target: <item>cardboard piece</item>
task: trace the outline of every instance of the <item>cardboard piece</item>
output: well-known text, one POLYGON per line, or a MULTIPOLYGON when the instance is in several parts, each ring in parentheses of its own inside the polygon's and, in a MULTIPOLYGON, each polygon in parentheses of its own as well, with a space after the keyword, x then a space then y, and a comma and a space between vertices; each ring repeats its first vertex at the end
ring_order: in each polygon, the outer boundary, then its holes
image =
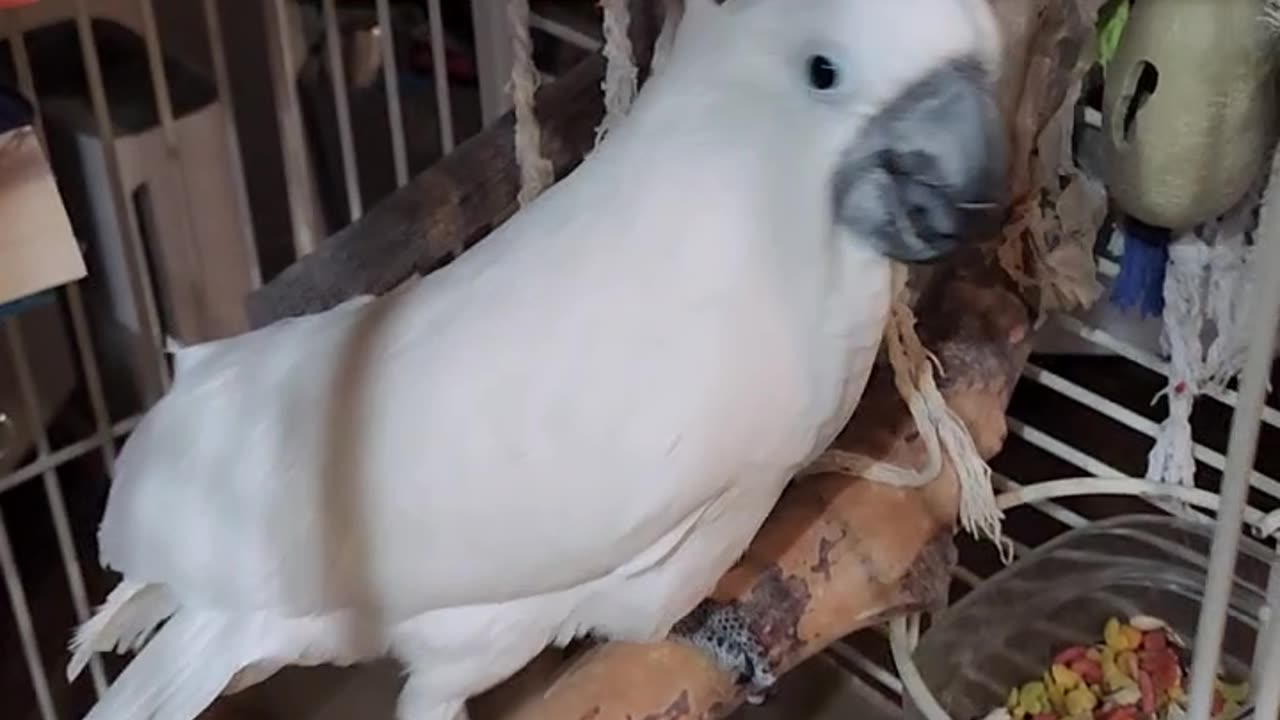
POLYGON ((68 215, 35 131, 28 124, 0 135, 0 229, 0 306, 84 277, 87 273, 68 215))

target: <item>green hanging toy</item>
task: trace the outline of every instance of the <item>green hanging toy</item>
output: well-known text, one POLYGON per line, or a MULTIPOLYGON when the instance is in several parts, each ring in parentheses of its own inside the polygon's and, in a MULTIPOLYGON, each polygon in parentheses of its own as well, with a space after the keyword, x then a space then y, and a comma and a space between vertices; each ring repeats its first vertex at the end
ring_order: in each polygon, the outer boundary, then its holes
POLYGON ((1100 13, 1097 28, 1099 56, 1099 62, 1104 71, 1114 56, 1117 48, 1125 25, 1129 17, 1132 0, 1115 0, 1103 8, 1100 13))
POLYGON ((1277 117, 1273 67, 1277 48, 1275 33, 1263 20, 1266 0, 1121 0, 1108 8, 1099 24, 1099 46, 1106 79, 1103 108, 1103 127, 1108 195, 1123 217, 1120 225, 1126 245, 1111 301, 1123 307, 1137 305, 1146 314, 1159 314, 1163 304, 1162 286, 1169 238, 1218 217, 1238 204, 1258 180, 1275 134, 1277 117))

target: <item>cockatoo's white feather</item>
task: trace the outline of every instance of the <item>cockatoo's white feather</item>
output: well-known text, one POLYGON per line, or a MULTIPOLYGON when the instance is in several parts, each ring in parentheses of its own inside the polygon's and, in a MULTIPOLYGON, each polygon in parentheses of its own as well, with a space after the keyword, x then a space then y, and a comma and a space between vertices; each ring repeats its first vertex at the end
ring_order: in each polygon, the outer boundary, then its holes
POLYGON ((135 651, 145 643, 157 626, 177 610, 177 605, 170 594, 161 586, 131 582, 126 580, 114 588, 98 612, 77 631, 71 647, 73 654, 68 667, 68 676, 73 678, 82 672, 94 653, 135 651))
POLYGON ((988 37, 951 26, 972 14, 972 0, 912 0, 896 13, 878 9, 881 0, 823 0, 802 11, 750 0, 720 6, 692 0, 663 73, 643 89, 630 115, 578 169, 448 267, 382 299, 360 298, 318 315, 288 320, 242 336, 177 350, 174 387, 142 420, 121 453, 100 535, 101 559, 127 579, 79 636, 73 674, 91 652, 129 645, 169 618, 89 717, 93 720, 190 720, 226 687, 241 688, 288 664, 359 661, 391 651, 410 666, 400 714, 406 720, 454 720, 466 698, 502 680, 545 646, 590 631, 637 641, 659 637, 698 602, 746 546, 793 473, 824 449, 852 413, 872 366, 889 304, 890 263, 874 248, 833 224, 831 177, 865 117, 920 75, 950 58, 987 51, 988 37), (815 43, 827 53, 862 59, 855 46, 878 35, 928 39, 933 45, 899 55, 880 76, 867 67, 852 70, 866 95, 840 112, 807 94, 802 58, 779 57, 815 43), (777 66, 796 67, 798 80, 780 77, 777 66), (868 33, 859 17, 885 23, 868 33))

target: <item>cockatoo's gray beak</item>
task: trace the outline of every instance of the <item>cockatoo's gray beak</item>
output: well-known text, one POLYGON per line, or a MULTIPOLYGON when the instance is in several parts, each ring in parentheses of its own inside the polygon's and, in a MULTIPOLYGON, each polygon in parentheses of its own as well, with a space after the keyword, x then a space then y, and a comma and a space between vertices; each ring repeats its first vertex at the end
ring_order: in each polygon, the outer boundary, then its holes
POLYGON ((855 144, 847 152, 834 179, 836 221, 887 256, 900 261, 923 262, 938 259, 958 247, 966 239, 998 231, 1004 216, 1006 161, 1005 127, 984 71, 974 63, 952 63, 923 78, 868 121, 855 144))

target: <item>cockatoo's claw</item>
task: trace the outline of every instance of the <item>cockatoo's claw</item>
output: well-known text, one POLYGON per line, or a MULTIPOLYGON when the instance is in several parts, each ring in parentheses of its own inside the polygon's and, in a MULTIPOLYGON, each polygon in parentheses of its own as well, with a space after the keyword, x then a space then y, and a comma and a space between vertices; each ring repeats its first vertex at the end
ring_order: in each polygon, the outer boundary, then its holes
POLYGON ((673 627, 672 635, 706 652, 725 670, 735 675, 738 683, 747 686, 747 701, 752 704, 761 704, 777 681, 777 677, 765 647, 752 632, 747 621, 733 604, 724 604, 711 600, 705 600, 673 627))

